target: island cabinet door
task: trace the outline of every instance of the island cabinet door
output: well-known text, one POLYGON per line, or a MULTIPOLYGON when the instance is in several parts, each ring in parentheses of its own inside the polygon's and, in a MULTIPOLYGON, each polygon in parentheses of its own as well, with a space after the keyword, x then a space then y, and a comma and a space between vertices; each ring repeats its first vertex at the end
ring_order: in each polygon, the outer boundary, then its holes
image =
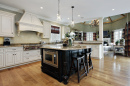
POLYGON ((100 58, 99 57, 99 46, 97 45, 93 45, 92 48, 92 55, 91 53, 92 57, 100 58))
POLYGON ((14 52, 7 52, 5 57, 6 59, 6 64, 4 65, 9 66, 14 65, 14 52))

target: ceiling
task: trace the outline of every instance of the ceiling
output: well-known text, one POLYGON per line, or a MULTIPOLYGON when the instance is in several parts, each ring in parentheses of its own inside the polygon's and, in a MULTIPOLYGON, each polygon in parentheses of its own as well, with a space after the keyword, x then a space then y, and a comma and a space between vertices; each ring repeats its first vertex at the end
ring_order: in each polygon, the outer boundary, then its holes
MULTIPOLYGON (((61 23, 65 24, 69 24, 71 20, 72 16, 72 11, 71 6, 75 6, 74 11, 74 21, 76 22, 80 22, 97 18, 102 17, 112 16, 114 15, 126 13, 130 12, 130 4, 129 6, 130 0, 60 0, 60 11, 62 19, 61 23), (113 12, 112 9, 115 9, 113 12), (77 16, 80 15, 80 17, 77 16), (70 18, 69 20, 67 19, 70 18)), ((37 14, 46 18, 47 19, 55 22, 56 20, 57 11, 58 7, 58 0, 0 0, 0 4, 1 4, 16 8, 23 10, 24 10, 37 14), (43 7, 43 9, 40 9, 40 7, 43 7)))

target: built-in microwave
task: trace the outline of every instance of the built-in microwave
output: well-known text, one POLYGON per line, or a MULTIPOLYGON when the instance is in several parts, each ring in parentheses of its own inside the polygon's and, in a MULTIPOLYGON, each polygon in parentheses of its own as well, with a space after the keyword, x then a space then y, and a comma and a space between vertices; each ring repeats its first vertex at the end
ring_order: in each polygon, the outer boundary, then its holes
POLYGON ((58 51, 52 50, 48 50, 44 49, 43 52, 43 63, 46 63, 47 64, 58 68, 58 51))

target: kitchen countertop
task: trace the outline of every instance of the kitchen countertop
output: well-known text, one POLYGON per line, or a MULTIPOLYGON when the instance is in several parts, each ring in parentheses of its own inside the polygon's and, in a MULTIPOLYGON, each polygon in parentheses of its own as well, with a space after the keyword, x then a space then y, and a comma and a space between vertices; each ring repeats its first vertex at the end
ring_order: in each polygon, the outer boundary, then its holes
POLYGON ((45 45, 40 48, 48 49, 61 50, 76 50, 83 49, 90 48, 90 47, 86 45, 85 47, 85 45, 81 46, 82 45, 77 45, 69 47, 63 47, 63 45, 45 45))
POLYGON ((100 41, 74 41, 74 43, 85 44, 94 45, 97 44, 95 45, 99 44, 102 44, 104 42, 100 41))
POLYGON ((23 47, 23 45, 12 45, 6 46, 0 45, 0 48, 4 48, 11 47, 23 47))

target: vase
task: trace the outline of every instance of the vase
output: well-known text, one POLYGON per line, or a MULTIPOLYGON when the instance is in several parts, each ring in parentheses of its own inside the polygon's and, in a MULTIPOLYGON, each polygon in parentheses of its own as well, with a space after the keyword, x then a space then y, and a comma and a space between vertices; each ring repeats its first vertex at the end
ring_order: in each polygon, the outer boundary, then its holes
POLYGON ((68 46, 72 46, 72 40, 71 37, 68 41, 68 46))

